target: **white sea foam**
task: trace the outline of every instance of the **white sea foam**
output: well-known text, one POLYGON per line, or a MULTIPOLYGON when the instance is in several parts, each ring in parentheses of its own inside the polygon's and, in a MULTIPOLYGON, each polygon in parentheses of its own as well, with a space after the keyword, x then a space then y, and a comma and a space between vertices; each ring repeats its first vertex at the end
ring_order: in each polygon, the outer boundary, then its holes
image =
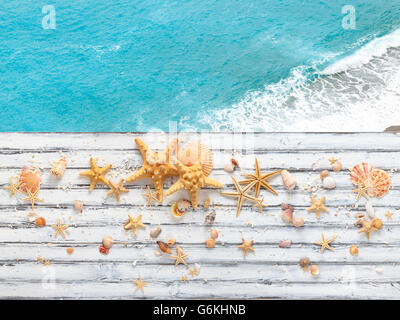
POLYGON ((239 102, 228 108, 218 110, 204 117, 204 121, 208 122, 214 131, 282 131, 291 132, 302 131, 306 132, 315 131, 381 131, 391 125, 400 125, 400 29, 392 34, 373 40, 351 56, 338 61, 313 80, 309 80, 309 75, 304 67, 299 67, 293 70, 291 76, 277 83, 266 86, 264 90, 249 93, 239 102))

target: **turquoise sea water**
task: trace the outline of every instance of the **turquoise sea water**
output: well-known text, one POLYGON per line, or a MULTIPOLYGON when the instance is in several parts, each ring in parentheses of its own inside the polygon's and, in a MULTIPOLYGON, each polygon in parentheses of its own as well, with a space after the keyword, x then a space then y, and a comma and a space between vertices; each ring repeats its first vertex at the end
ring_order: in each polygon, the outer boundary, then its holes
POLYGON ((400 124, 400 116, 392 112, 398 110, 400 65, 400 2, 396 0, 351 0, 356 12, 356 30, 347 30, 342 27, 342 8, 348 1, 302 1, 244 0, 164 1, 103 0, 39 1, 0 1, 0 100, 1 112, 0 131, 146 131, 155 129, 168 130, 170 121, 178 121, 178 129, 284 131, 379 130, 391 124, 400 124), (56 12, 56 29, 42 29, 42 7, 46 5, 53 5, 56 12))

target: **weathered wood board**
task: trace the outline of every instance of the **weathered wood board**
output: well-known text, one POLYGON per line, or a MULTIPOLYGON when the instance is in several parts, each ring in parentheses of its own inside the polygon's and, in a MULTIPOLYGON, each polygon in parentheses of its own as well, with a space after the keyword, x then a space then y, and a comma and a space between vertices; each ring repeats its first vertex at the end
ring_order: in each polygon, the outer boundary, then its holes
MULTIPOLYGON (((320 133, 201 133, 183 133, 178 136, 184 142, 200 139, 214 151, 215 165, 211 177, 223 183, 223 191, 233 190, 232 178, 222 168, 233 155, 240 165, 233 175, 238 178, 254 169, 254 158, 258 158, 262 171, 285 168, 291 171, 299 183, 294 191, 286 191, 279 176, 269 180, 280 195, 275 196, 263 189, 261 193, 268 205, 261 214, 249 203, 245 203, 239 216, 235 217, 236 201, 222 196, 219 190, 204 189, 199 192, 200 204, 209 196, 218 215, 213 227, 220 231, 215 248, 209 249, 204 246, 211 227, 204 224, 205 210, 200 206, 197 212, 189 211, 179 220, 170 215, 170 204, 188 196, 185 190, 164 198, 163 205, 147 207, 142 193, 151 180, 144 180, 127 185, 129 193, 124 194, 119 204, 111 197, 106 197, 107 187, 99 185, 90 193, 88 180, 78 173, 89 168, 89 157, 97 157, 100 165, 113 164, 108 176, 112 180, 127 176, 142 165, 142 158, 134 142, 134 137, 141 137, 152 149, 164 148, 169 137, 154 133, 0 133, 0 181, 1 187, 7 186, 9 178, 17 175, 26 164, 39 165, 43 170, 43 181, 39 196, 45 200, 35 206, 36 213, 47 220, 47 226, 40 229, 26 219, 31 204, 21 201, 21 196, 9 197, 8 190, 0 189, 0 298, 103 299, 276 298, 314 299, 329 298, 400 299, 400 174, 396 171, 400 166, 400 133, 344 133, 338 134, 320 133), (365 199, 355 208, 355 197, 347 168, 361 162, 367 162, 392 173, 392 188, 384 198, 370 200, 378 216, 384 223, 383 229, 372 234, 369 242, 354 225, 356 213, 365 213, 365 199), (331 173, 337 184, 334 190, 317 189, 317 196, 327 196, 326 204, 331 212, 322 214, 320 219, 305 209, 310 206, 310 192, 306 190, 309 185, 320 186, 319 172, 324 169, 331 169, 328 157, 340 158, 344 168, 340 173, 331 173), (195 262, 202 266, 199 276, 193 278, 182 264, 176 268, 168 255, 154 254, 158 247, 148 234, 157 225, 163 229, 158 239, 165 241, 172 237, 189 255, 187 261, 192 268, 195 262), (286 202, 295 207, 295 214, 305 218, 305 225, 299 229, 282 222, 280 204, 286 202), (146 229, 141 229, 136 236, 122 228, 129 214, 142 214, 146 229), (66 156, 69 165, 65 174, 60 180, 50 174, 51 163, 62 155, 66 156), (298 266, 301 257, 308 257, 321 268, 321 276, 315 277, 298 266), (312 243, 320 240, 322 231, 328 237, 337 234, 337 238, 332 244, 334 251, 319 252, 320 247, 312 243), (51 225, 56 223, 58 218, 70 225, 67 238, 54 238, 54 231, 51 225), (110 235, 116 240, 108 255, 101 255, 98 249, 104 235, 110 235), (250 253, 245 257, 237 247, 241 242, 242 236, 249 240, 254 239, 255 253, 250 253), (135 291, 133 281, 140 276, 146 283, 145 292, 135 291), (82 214, 73 209, 73 204, 78 198, 86 203, 82 214), (279 241, 289 239, 294 242, 289 249, 279 248, 279 241), (348 249, 353 244, 359 246, 359 256, 351 256, 348 249), (49 266, 36 262, 39 256, 51 262, 49 266), (393 218, 389 221, 384 214, 388 211, 394 212, 393 218), (66 253, 67 246, 76 249, 71 256, 66 253), (181 281, 182 275, 187 275, 188 282, 181 281)), ((172 178, 166 181, 165 190, 176 180, 172 178)))

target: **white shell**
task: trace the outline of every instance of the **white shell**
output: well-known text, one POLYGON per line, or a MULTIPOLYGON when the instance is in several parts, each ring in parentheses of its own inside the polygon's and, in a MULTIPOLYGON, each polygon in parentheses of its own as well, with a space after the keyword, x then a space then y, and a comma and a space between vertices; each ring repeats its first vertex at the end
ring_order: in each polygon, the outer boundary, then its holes
POLYGON ((323 187, 326 189, 334 189, 336 187, 336 183, 333 177, 329 176, 328 176, 324 178, 323 183, 323 187))
POLYGON ((375 213, 374 209, 370 203, 370 202, 367 201, 365 206, 366 208, 367 213, 370 218, 375 218, 375 213))
POLYGON ((291 175, 289 171, 285 170, 282 170, 281 173, 281 175, 285 188, 289 190, 293 190, 296 186, 296 179, 291 175))
POLYGON ((234 167, 235 167, 233 163, 232 162, 228 162, 230 163, 225 164, 224 169, 226 172, 231 173, 234 171, 234 167))

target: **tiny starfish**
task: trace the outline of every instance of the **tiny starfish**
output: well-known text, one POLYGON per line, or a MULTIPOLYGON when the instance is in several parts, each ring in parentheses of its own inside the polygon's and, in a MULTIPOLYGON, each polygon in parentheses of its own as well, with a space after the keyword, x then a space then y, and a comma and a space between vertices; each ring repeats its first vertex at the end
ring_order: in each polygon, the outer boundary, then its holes
POLYGON ((143 195, 143 196, 146 200, 147 205, 150 206, 153 201, 161 203, 161 201, 159 199, 158 192, 152 192, 149 186, 147 186, 147 192, 141 194, 143 195))
POLYGON ((35 201, 39 202, 43 202, 43 199, 39 199, 37 196, 39 190, 33 193, 28 189, 27 192, 27 197, 22 199, 22 201, 29 201, 31 202, 32 210, 34 210, 35 201))
POLYGON ((245 199, 258 203, 256 205, 260 208, 260 201, 263 201, 246 193, 256 182, 253 181, 243 188, 242 188, 233 176, 231 176, 232 179, 237 192, 221 192, 221 196, 222 195, 230 197, 236 197, 237 201, 236 216, 238 216, 240 212, 244 198, 245 199))
POLYGON ((252 247, 254 240, 248 241, 245 240, 245 238, 242 238, 242 244, 237 247, 243 250, 244 257, 245 256, 246 256, 248 252, 249 251, 254 252, 254 248, 252 247))
POLYGON ((52 225, 53 229, 57 230, 56 231, 55 236, 56 239, 59 233, 60 234, 62 235, 65 240, 66 236, 66 235, 64 231, 65 230, 70 226, 68 225, 62 225, 60 219, 58 219, 57 225, 52 225))
POLYGON ((116 184, 110 181, 109 183, 111 188, 112 189, 107 192, 107 196, 114 194, 116 198, 117 202, 120 202, 120 194, 123 193, 129 192, 129 190, 123 187, 124 179, 120 179, 120 181, 116 184))
POLYGON ((135 237, 137 233, 139 228, 143 228, 147 227, 141 222, 142 215, 141 214, 138 216, 134 218, 130 215, 128 213, 128 221, 125 223, 124 228, 126 230, 133 229, 135 237))
POLYGON ((20 193, 22 192, 18 189, 20 184, 19 183, 15 184, 14 183, 11 177, 9 179, 10 185, 8 187, 4 187, 4 189, 8 189, 9 191, 9 195, 11 198, 14 194, 18 193, 20 193))
POLYGON ((184 275, 182 275, 181 280, 186 283, 188 280, 188 278, 184 275))
POLYGON ((176 256, 170 255, 172 256, 168 256, 172 259, 176 259, 175 266, 176 267, 181 263, 185 265, 188 269, 188 266, 184 259, 190 254, 184 253, 184 251, 179 247, 176 248, 177 255, 176 256))
POLYGON ((90 161, 91 169, 87 171, 81 172, 80 171, 80 175, 88 177, 90 180, 90 185, 89 190, 92 191, 96 185, 100 182, 101 182, 106 185, 109 185, 109 181, 104 176, 106 173, 112 166, 113 165, 109 164, 102 168, 99 168, 95 159, 90 157, 90 161))
POLYGON ((339 160, 333 157, 329 159, 327 160, 329 160, 331 165, 338 161, 339 160))
POLYGON ((136 288, 135 286, 134 291, 138 290, 136 289, 141 289, 143 293, 144 291, 144 286, 147 286, 147 283, 142 281, 142 279, 140 275, 138 280, 134 280, 132 281, 136 284, 136 288))
POLYGON ((387 220, 391 220, 394 213, 395 212, 389 212, 389 211, 384 214, 386 216, 387 220))
POLYGON ((200 272, 195 268, 191 268, 190 270, 189 268, 189 273, 192 277, 197 276, 198 276, 200 272))
POLYGON ((264 199, 264 197, 263 197, 259 199, 258 198, 255 204, 252 206, 258 208, 259 212, 262 213, 263 207, 265 207, 269 206, 263 203, 264 199))
POLYGON ((362 220, 361 223, 362 223, 362 227, 361 228, 358 232, 359 233, 365 232, 367 238, 369 241, 370 235, 370 233, 379 230, 373 226, 374 221, 373 220, 369 221, 362 220))
POLYGON ((281 172, 281 170, 277 170, 272 172, 269 172, 263 175, 262 176, 260 168, 257 157, 256 159, 255 157, 255 174, 247 174, 244 176, 248 179, 238 182, 242 185, 244 184, 246 185, 252 182, 255 189, 254 197, 258 197, 258 194, 259 196, 261 186, 276 195, 278 195, 278 194, 270 185, 267 181, 269 179, 273 177, 281 172))
POLYGON ((329 249, 330 251, 334 251, 334 249, 328 244, 335 240, 337 236, 335 235, 330 239, 327 240, 326 241, 323 233, 321 233, 322 237, 322 241, 320 242, 314 242, 314 244, 319 245, 321 245, 321 248, 320 253, 322 254, 324 252, 325 248, 329 249))
POLYGON ((357 189, 352 190, 352 192, 357 193, 356 199, 356 203, 360 198, 362 196, 368 200, 369 198, 367 192, 369 188, 369 187, 362 184, 360 184, 357 189))
POLYGON ((314 211, 316 214, 317 218, 320 218, 320 213, 324 211, 325 212, 329 212, 329 210, 328 208, 324 206, 324 201, 325 203, 326 198, 325 196, 320 199, 317 199, 312 196, 311 195, 311 200, 312 204, 311 207, 307 208, 307 211, 310 212, 314 211))

